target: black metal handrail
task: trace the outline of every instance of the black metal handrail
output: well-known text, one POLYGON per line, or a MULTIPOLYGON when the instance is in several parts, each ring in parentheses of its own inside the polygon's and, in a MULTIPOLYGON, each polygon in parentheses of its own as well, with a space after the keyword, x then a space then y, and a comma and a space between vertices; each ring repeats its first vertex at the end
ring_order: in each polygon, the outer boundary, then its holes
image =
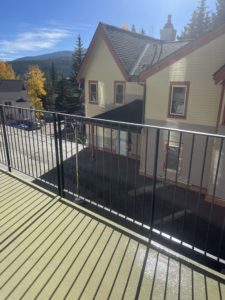
POLYGON ((223 171, 225 164, 223 156, 225 148, 223 135, 141 124, 112 121, 47 111, 0 105, 0 163, 5 164, 10 172, 14 169, 34 178, 35 183, 40 184, 52 189, 60 195, 69 199, 84 202, 87 208, 93 209, 146 235, 180 251, 204 261, 219 269, 225 266, 225 202, 222 198, 225 181, 223 171), (36 118, 37 114, 42 117, 41 121, 36 118))

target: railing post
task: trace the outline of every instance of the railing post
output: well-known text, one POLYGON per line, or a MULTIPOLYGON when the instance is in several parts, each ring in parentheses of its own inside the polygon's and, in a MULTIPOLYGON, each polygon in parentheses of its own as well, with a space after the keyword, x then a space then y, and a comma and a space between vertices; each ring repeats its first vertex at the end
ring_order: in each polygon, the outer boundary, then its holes
POLYGON ((150 230, 149 239, 151 239, 152 235, 153 226, 154 220, 154 214, 155 208, 156 194, 157 176, 158 159, 159 151, 159 143, 160 129, 157 129, 156 132, 155 145, 154 162, 153 177, 153 181, 152 198, 151 214, 150 225, 150 230))
POLYGON ((152 236, 153 227, 154 215, 156 196, 157 172, 158 162, 159 138, 160 134, 160 130, 158 127, 156 130, 155 147, 154 160, 153 179, 152 199, 151 214, 150 223, 149 242, 147 246, 144 258, 142 265, 141 273, 140 273, 138 285, 136 291, 135 299, 139 299, 139 297, 143 280, 144 276, 145 269, 147 262, 150 249, 150 243, 152 236))
MULTIPOLYGON (((61 123, 60 116, 61 115, 57 114, 58 127, 59 143, 59 150, 60 166, 61 183, 61 193, 63 197, 65 196, 65 192, 64 191, 65 187, 64 180, 64 172, 63 157, 62 142, 62 138, 61 123)), ((65 124, 64 125, 65 127, 65 124)))
POLYGON ((3 137, 5 145, 6 157, 7 159, 8 171, 11 172, 11 165, 10 161, 9 148, 7 137, 5 125, 5 120, 4 113, 3 108, 4 110, 3 106, 0 106, 0 111, 2 122, 3 133, 3 137))
POLYGON ((80 191, 79 182, 79 164, 78 166, 79 162, 78 157, 79 152, 78 143, 78 137, 77 126, 77 122, 75 125, 75 130, 74 128, 75 133, 75 137, 76 149, 76 186, 78 198, 79 198, 80 191))
POLYGON ((53 116, 54 135, 55 147, 56 159, 57 171, 58 187, 58 192, 59 196, 62 196, 61 179, 60 170, 59 160, 58 145, 58 139, 57 134, 58 136, 57 127, 57 122, 56 113, 54 113, 53 116))

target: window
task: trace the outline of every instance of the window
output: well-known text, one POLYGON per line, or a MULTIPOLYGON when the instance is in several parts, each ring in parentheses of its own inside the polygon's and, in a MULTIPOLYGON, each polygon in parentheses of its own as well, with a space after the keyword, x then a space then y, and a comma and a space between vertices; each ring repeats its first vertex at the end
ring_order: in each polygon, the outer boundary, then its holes
POLYGON ((183 144, 180 144, 176 142, 169 142, 169 146, 167 143, 166 147, 166 151, 165 166, 168 170, 180 173, 181 168, 181 164, 183 153, 183 144))
POLYGON ((115 103, 118 104, 122 104, 124 103, 125 93, 125 82, 115 82, 114 90, 115 96, 114 94, 115 99, 115 103))
POLYGON ((98 102, 98 82, 96 81, 89 81, 89 101, 90 103, 94 103, 97 104, 98 102))
POLYGON ((172 82, 170 86, 169 108, 169 113, 167 114, 171 117, 186 118, 187 98, 188 100, 189 87, 190 83, 188 82, 172 82))
POLYGON ((5 101, 5 105, 12 106, 12 102, 10 101, 5 101))

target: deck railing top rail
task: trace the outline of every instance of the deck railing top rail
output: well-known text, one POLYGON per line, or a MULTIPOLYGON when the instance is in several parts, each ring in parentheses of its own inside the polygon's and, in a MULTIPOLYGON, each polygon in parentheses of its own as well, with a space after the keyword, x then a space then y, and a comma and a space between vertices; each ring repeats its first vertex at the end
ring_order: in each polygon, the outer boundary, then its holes
POLYGON ((120 126, 118 125, 123 125, 127 126, 141 128, 139 129, 145 128, 149 128, 170 131, 175 131, 173 132, 192 134, 218 138, 225 138, 225 135, 207 132, 198 131, 192 130, 181 129, 173 127, 165 126, 161 126, 146 124, 131 123, 129 122, 117 121, 104 119, 100 119, 95 117, 86 117, 74 114, 70 114, 54 111, 44 110, 40 110, 32 108, 27 108, 16 106, 12 106, 0 104, 0 107, 12 108, 17 109, 21 109, 21 110, 37 112, 47 114, 56 114, 65 117, 71 118, 75 118, 78 120, 88 121, 92 123, 105 123, 110 125, 113 124, 120 126))

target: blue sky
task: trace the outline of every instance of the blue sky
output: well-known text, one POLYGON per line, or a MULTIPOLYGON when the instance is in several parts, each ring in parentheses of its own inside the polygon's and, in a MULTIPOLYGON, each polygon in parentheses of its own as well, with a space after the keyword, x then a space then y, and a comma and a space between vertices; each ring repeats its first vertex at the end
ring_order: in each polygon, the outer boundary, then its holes
MULTIPOLYGON (((70 0, 3 0, 1 4, 0 33, 0 59, 9 60, 24 56, 30 56, 63 50, 73 50, 77 35, 80 34, 85 47, 87 48, 97 26, 100 21, 120 27, 124 24, 128 24, 131 27, 133 23, 137 30, 145 29, 146 34, 159 38, 159 31, 165 23, 168 14, 172 14, 172 20, 175 27, 179 33, 190 19, 192 11, 196 8, 198 1, 194 0, 110 0, 88 0, 84 1, 70 0)), ((208 0, 207 3, 209 10, 215 10, 215 0, 208 0)))

